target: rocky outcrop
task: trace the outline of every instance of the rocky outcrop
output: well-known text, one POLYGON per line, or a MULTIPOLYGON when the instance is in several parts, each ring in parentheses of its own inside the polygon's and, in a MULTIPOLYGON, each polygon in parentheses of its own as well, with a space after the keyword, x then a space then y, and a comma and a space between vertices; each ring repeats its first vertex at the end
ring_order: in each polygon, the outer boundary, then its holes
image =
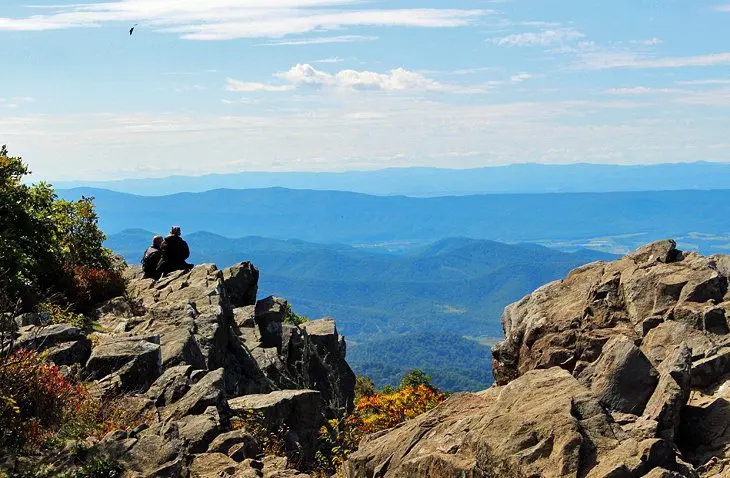
POLYGON ((234 429, 234 420, 242 409, 259 411, 271 427, 289 430, 285 440, 303 462, 313 462, 315 439, 326 418, 352 404, 355 378, 345 359, 345 345, 331 318, 302 326, 286 324, 292 312, 285 299, 270 297, 257 301, 259 271, 248 262, 220 271, 213 265, 201 265, 187 272, 175 272, 157 281, 143 278, 137 266, 126 270, 127 294, 99 306, 94 316, 101 329, 88 337, 77 328, 66 324, 50 325, 47 317, 30 313, 11 320, 15 332, 15 345, 43 350, 59 365, 73 365, 80 378, 89 383, 89 390, 98 398, 120 404, 130 416, 144 417, 147 425, 128 432, 112 431, 97 445, 102 453, 122 464, 128 476, 238 476, 302 476, 284 461, 262 455, 262 445, 246 429, 234 429))
POLYGON ((707 256, 679 251, 672 240, 647 245, 617 261, 591 263, 569 273, 565 279, 550 283, 506 308, 502 320, 505 337, 493 350, 493 369, 497 386, 477 394, 457 394, 427 414, 394 429, 368 437, 347 464, 348 476, 530 476, 557 477, 722 476, 730 470, 730 394, 730 337, 728 328, 730 256, 707 256))
POLYGON ((669 442, 656 438, 640 439, 623 429, 590 391, 565 370, 555 367, 547 370, 530 371, 509 384, 473 394, 467 393, 456 394, 433 410, 388 432, 369 436, 361 444, 360 450, 350 456, 346 470, 349 477, 398 477, 402 476, 443 477, 465 476, 484 477, 511 476, 571 477, 642 476, 657 466, 672 470, 683 470, 669 442))

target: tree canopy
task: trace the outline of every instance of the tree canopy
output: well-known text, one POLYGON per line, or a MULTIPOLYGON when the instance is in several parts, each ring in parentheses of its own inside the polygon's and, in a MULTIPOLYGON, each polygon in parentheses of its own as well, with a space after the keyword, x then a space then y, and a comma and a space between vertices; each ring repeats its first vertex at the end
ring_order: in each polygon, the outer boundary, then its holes
POLYGON ((98 220, 92 198, 82 198, 76 202, 59 199, 50 185, 43 182, 29 186, 23 181, 31 173, 21 157, 13 157, 3 145, 0 149, 0 311, 20 309, 31 310, 38 302, 52 297, 56 300, 81 307, 89 302, 100 298, 97 293, 88 287, 90 274, 96 282, 119 285, 120 280, 113 253, 102 245, 106 237, 98 227, 98 220))

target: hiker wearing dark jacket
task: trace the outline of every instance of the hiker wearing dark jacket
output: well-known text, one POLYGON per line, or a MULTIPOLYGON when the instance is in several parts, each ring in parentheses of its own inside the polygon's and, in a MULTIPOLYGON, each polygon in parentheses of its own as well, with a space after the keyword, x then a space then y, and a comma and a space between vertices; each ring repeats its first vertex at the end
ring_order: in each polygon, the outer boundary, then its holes
POLYGON ((157 267, 157 271, 160 275, 180 270, 190 270, 193 266, 187 263, 186 260, 190 255, 189 246, 181 237, 181 229, 177 226, 173 226, 169 234, 164 240, 161 249, 161 259, 157 267))
POLYGON ((152 245, 146 250, 141 261, 145 278, 159 279, 159 275, 157 271, 157 267, 160 261, 162 255, 161 248, 163 241, 162 236, 155 236, 152 241, 152 245))

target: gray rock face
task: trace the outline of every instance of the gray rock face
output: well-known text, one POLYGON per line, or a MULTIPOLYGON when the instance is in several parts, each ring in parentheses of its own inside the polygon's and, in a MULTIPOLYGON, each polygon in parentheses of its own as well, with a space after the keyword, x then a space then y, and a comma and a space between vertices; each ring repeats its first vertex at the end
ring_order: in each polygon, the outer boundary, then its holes
POLYGON ((262 346, 266 348, 275 348, 281 351, 282 341, 282 330, 283 322, 288 314, 288 303, 283 299, 271 296, 257 302, 255 310, 255 321, 258 327, 262 346))
POLYGON ((144 340, 117 340, 100 344, 94 348, 85 368, 85 373, 90 380, 101 379, 116 372, 120 376, 122 392, 145 392, 150 386, 162 373, 162 367, 160 346, 144 340))
POLYGON ((223 271, 209 264, 170 274, 157 282, 143 278, 139 267, 128 268, 123 275, 128 282, 126 294, 101 305, 92 315, 102 328, 88 337, 71 325, 47 325, 40 315, 21 316, 16 322, 10 313, 2 316, 19 345, 44 350, 66 373, 77 375, 86 381, 91 396, 104 402, 111 400, 132 417, 143 419, 146 424, 130 431, 113 431, 99 443, 99 451, 121 464, 129 477, 235 476, 308 477, 294 470, 286 458, 262 457, 262 447, 249 432, 233 429, 231 403, 260 411, 271 425, 287 427, 286 444, 302 463, 314 461, 315 442, 326 415, 342 403, 351 403, 354 395, 354 375, 345 361, 346 347, 332 320, 313 323, 310 335, 305 328, 282 323, 291 312, 285 300, 272 297, 256 302, 259 272, 251 263, 242 263, 223 271))
POLYGON ((366 438, 345 465, 348 477, 443 477, 451 476, 570 477, 724 477, 730 469, 730 339, 728 331, 730 256, 705 257, 677 250, 674 241, 661 241, 644 247, 613 263, 597 262, 575 269, 563 280, 544 285, 521 300, 506 307, 502 318, 505 340, 493 348, 494 375, 498 385, 478 394, 457 394, 421 417, 366 438))
MULTIPOLYGON (((331 318, 320 319, 305 323, 302 327, 309 339, 316 349, 318 357, 320 357, 322 366, 318 368, 310 368, 311 378, 315 388, 321 392, 325 401, 335 403, 339 407, 344 407, 348 410, 352 410, 356 377, 346 360, 346 344, 344 338, 338 333, 335 321, 331 318)), ((296 343, 299 339, 292 332, 289 342, 296 343)))
MULTIPOLYGON (((610 263, 596 262, 572 271, 564 280, 545 285, 520 301, 507 307, 502 320, 506 339, 493 350, 495 379, 502 385, 530 370, 558 365, 573 373, 577 364, 593 362, 608 339, 618 334, 640 343, 642 337, 651 337, 656 330, 671 328, 677 323, 685 324, 697 344, 705 335, 712 336, 709 341, 725 340, 727 322, 724 317, 728 303, 724 302, 728 287, 728 279, 716 258, 707 258, 694 253, 685 254, 677 250, 673 241, 662 241, 644 247, 618 261, 610 263)), ((655 352, 646 351, 651 361, 655 352)))
POLYGON ((226 290, 228 299, 233 308, 255 305, 257 296, 258 288, 259 272, 257 268, 249 262, 244 262, 224 270, 223 275, 223 284, 226 290))
POLYGON ((359 450, 351 455, 346 465, 347 477, 452 477, 456 476, 569 477, 641 476, 656 467, 676 468, 676 460, 670 446, 662 440, 637 440, 622 430, 588 390, 567 372, 558 368, 528 372, 506 386, 492 388, 476 394, 465 393, 455 394, 435 409, 390 431, 369 436, 362 442, 359 450))
POLYGON ((633 341, 622 335, 611 339, 604 347, 600 358, 595 362, 584 369, 578 377, 579 381, 589 388, 604 406, 611 410, 639 415, 652 395, 657 384, 659 375, 644 354, 634 345, 633 341))
POLYGON ((162 414, 163 418, 178 420, 190 415, 198 415, 204 413, 208 407, 214 407, 224 412, 227 409, 224 392, 224 369, 218 369, 207 374, 197 383, 193 385, 185 395, 178 401, 164 408, 162 414))
POLYGON ((658 384, 647 404, 644 411, 645 416, 658 422, 658 430, 657 435, 672 441, 680 425, 681 412, 690 398, 691 372, 692 361, 691 350, 687 345, 683 344, 661 363, 658 370, 660 376, 658 384))

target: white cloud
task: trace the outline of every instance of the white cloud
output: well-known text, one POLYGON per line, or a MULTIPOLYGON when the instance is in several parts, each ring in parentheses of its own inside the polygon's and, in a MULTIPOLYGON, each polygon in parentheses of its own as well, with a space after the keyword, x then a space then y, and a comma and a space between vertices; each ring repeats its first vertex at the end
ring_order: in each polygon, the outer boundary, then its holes
POLYGON ((250 83, 228 78, 226 90, 231 91, 287 91, 300 88, 304 86, 315 87, 328 87, 348 90, 372 90, 388 92, 411 92, 475 93, 484 92, 486 88, 482 86, 468 86, 448 84, 444 84, 427 77, 420 73, 401 68, 397 68, 385 73, 347 69, 332 73, 321 71, 309 64, 298 64, 284 72, 276 73, 274 76, 289 83, 284 85, 278 85, 262 83, 250 83))
POLYGON ((494 44, 501 46, 517 47, 538 46, 548 46, 563 43, 582 38, 586 35, 574 29, 566 28, 561 29, 546 30, 539 32, 531 32, 511 35, 499 38, 495 38, 491 40, 494 44))
POLYGON ((316 59, 315 63, 326 64, 331 64, 340 63, 346 61, 342 58, 336 57, 331 57, 333 58, 328 58, 317 60, 316 59))
POLYGON ((686 91, 681 89, 661 88, 656 88, 640 86, 635 87, 631 87, 615 88, 608 90, 608 94, 619 95, 647 95, 668 94, 683 93, 686 91))
POLYGON ((229 78, 227 78, 226 90, 232 92, 257 92, 261 91, 268 92, 277 92, 290 91, 296 88, 292 85, 273 85, 255 82, 245 82, 229 78))
POLYGON ((477 19, 494 12, 480 9, 440 9, 436 8, 384 9, 357 8, 361 0, 175 0, 119 0, 97 3, 83 3, 71 5, 57 5, 45 7, 50 13, 17 18, 0 17, 0 31, 31 31, 97 27, 120 22, 139 23, 140 33, 146 29, 177 33, 184 38, 194 40, 221 40, 241 38, 276 38, 292 34, 340 30, 350 27, 380 26, 437 28, 458 27, 473 24, 477 19))
POLYGON ((262 46, 294 46, 318 44, 341 43, 349 43, 365 41, 375 41, 380 38, 376 36, 350 35, 342 35, 340 36, 318 37, 299 39, 301 40, 286 40, 274 41, 262 44, 262 46))
POLYGON ((330 74, 318 70, 308 64, 297 64, 287 71, 275 74, 278 77, 284 79, 295 85, 305 84, 306 85, 329 85, 334 84, 334 77, 330 74))
POLYGON ((538 77, 541 75, 537 75, 526 73, 519 73, 510 77, 510 82, 515 83, 520 83, 524 81, 529 79, 533 79, 538 77))
POLYGON ((635 40, 630 42, 631 44, 643 46, 654 46, 658 45, 663 44, 663 40, 655 37, 654 38, 642 40, 635 40))
POLYGON ((579 68, 596 70, 609 69, 644 69, 667 68, 706 67, 724 65, 730 65, 730 53, 724 53, 708 54, 684 57, 650 58, 637 52, 624 51, 624 52, 599 51, 586 53, 579 56, 579 60, 575 66, 579 68))

